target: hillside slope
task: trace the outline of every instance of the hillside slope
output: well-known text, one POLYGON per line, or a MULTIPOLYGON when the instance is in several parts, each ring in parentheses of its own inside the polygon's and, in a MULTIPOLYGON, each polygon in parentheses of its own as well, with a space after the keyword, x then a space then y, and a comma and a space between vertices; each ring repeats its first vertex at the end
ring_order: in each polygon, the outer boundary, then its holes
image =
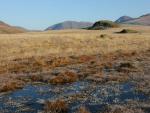
POLYGON ((93 23, 89 22, 84 22, 70 21, 64 21, 66 22, 59 23, 54 25, 47 28, 46 31, 49 30, 56 30, 69 29, 80 29, 89 27, 93 25, 93 23))
POLYGON ((8 34, 21 33, 26 32, 26 30, 20 27, 17 27, 9 25, 1 21, 0 22, 0 34, 8 34))
POLYGON ((133 24, 144 25, 150 25, 150 14, 146 14, 148 15, 139 16, 141 17, 125 22, 125 23, 129 24, 133 24))
POLYGON ((133 18, 126 16, 121 17, 114 22, 120 23, 127 24, 141 25, 148 25, 149 27, 150 23, 150 14, 146 14, 144 15, 143 15, 137 18, 133 18))
POLYGON ((114 22, 118 23, 122 23, 128 21, 135 19, 134 18, 127 16, 123 16, 121 17, 114 22))

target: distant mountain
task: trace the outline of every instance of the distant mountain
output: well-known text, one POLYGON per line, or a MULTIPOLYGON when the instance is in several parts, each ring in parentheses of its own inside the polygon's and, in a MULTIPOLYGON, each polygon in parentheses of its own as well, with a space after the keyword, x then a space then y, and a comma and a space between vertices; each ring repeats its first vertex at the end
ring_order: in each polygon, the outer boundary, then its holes
POLYGON ((70 21, 64 21, 66 22, 59 23, 54 25, 47 28, 46 31, 49 30, 56 30, 69 29, 80 29, 89 27, 93 25, 93 23, 89 22, 84 22, 70 21))
POLYGON ((123 16, 121 17, 117 20, 114 22, 118 23, 122 23, 128 21, 135 19, 134 18, 127 16, 123 16))
POLYGON ((7 24, 2 21, 0 21, 0 34, 8 34, 21 33, 28 31, 27 30, 23 28, 19 27, 12 26, 7 24))
POLYGON ((143 15, 138 18, 136 18, 136 19, 125 22, 127 24, 131 24, 142 25, 146 25, 150 26, 150 14, 145 14, 147 15, 143 15))
POLYGON ((150 16, 150 13, 146 14, 139 17, 143 17, 150 16))
POLYGON ((23 27, 17 26, 13 26, 13 27, 24 30, 25 31, 30 31, 30 30, 23 27))
MULTIPOLYGON (((118 23, 128 24, 141 25, 146 25, 150 26, 150 13, 148 14, 146 14, 141 16, 137 18, 132 18, 131 20, 121 21, 118 23)), ((119 20, 119 19, 118 18, 118 20, 119 20)))

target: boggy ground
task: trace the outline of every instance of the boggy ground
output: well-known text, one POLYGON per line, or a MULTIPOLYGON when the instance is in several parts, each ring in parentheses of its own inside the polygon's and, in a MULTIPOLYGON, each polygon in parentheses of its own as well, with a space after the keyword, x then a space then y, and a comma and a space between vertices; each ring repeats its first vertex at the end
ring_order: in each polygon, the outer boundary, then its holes
MULTIPOLYGON (((1 112, 25 112, 32 113, 36 112, 57 113, 77 112, 86 113, 123 113, 150 113, 150 86, 149 82, 150 78, 149 76, 150 64, 150 50, 146 50, 138 52, 134 51, 126 53, 119 51, 115 53, 111 53, 106 55, 96 54, 98 55, 89 55, 91 56, 84 55, 76 57, 71 56, 69 57, 63 57, 48 59, 44 61, 50 64, 45 66, 51 69, 49 71, 34 73, 33 74, 29 73, 30 67, 28 69, 24 68, 20 70, 15 67, 10 70, 15 70, 12 75, 10 74, 4 73, 5 76, 1 76, 1 86, 0 91, 2 92, 0 102, 1 107, 0 108, 1 112), (3 92, 14 91, 9 93, 5 93, 3 92)), ((26 59, 24 59, 23 63, 17 64, 21 67, 24 67, 26 59)), ((34 65, 34 60, 31 60, 30 65, 34 65)), ((36 65, 39 70, 41 67, 36 65)))
MULTIPOLYGON (((133 52, 129 52, 127 53, 119 51, 118 52, 105 55, 97 54, 99 55, 89 55, 91 56, 84 55, 76 57, 71 56, 69 57, 61 57, 55 58, 49 57, 43 58, 45 57, 33 58, 23 59, 19 59, 12 61, 9 65, 5 65, 1 67, 1 78, 0 84, 6 83, 6 85, 1 85, 1 90, 6 87, 6 90, 9 86, 13 87, 13 86, 17 88, 18 84, 19 84, 20 88, 21 86, 25 85, 25 83, 37 82, 41 82, 55 84, 61 84, 70 83, 81 80, 86 80, 98 82, 106 82, 110 80, 108 79, 113 79, 110 81, 124 81, 128 79, 128 76, 127 76, 129 72, 139 71, 141 68, 134 66, 136 65, 131 63, 133 62, 127 60, 133 58, 131 57, 136 57, 145 52, 139 52, 141 53, 133 52)), ((149 52, 147 49, 146 53, 149 52)))
POLYGON ((46 113, 120 113, 150 113, 150 82, 149 84, 150 76, 150 35, 150 27, 136 26, 124 26, 119 28, 100 31, 73 30, 61 31, 54 31, 30 33, 11 35, 0 35, 0 112, 5 113, 46 113), (138 31, 138 33, 134 33, 120 34, 116 33, 123 29, 129 29, 138 31))

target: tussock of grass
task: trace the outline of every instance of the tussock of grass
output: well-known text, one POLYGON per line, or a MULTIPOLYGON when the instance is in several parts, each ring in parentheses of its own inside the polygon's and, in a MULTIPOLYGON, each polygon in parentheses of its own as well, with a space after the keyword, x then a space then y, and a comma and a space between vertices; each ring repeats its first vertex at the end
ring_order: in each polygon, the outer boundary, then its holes
POLYGON ((80 107, 77 113, 90 113, 90 112, 87 108, 83 107, 80 107))
POLYGON ((108 36, 106 34, 102 34, 101 33, 100 38, 106 38, 108 36))
POLYGON ((70 57, 58 57, 52 58, 54 57, 49 57, 45 56, 47 57, 34 57, 28 58, 16 59, 10 62, 9 61, 9 66, 6 62, 6 64, 2 66, 0 64, 0 74, 2 73, 6 73, 8 72, 17 74, 18 73, 34 73, 38 71, 39 72, 45 71, 50 69, 53 68, 61 66, 64 66, 71 63, 70 59, 68 58, 70 57))
POLYGON ((53 102, 48 101, 46 102, 44 107, 45 113, 68 113, 68 105, 62 100, 58 100, 53 102))
POLYGON ((136 71, 138 69, 132 64, 130 63, 132 62, 124 62, 122 63, 121 63, 117 66, 115 67, 118 72, 127 72, 136 71))
POLYGON ((43 77, 40 75, 34 75, 30 76, 31 81, 34 82, 42 82, 43 81, 43 77))
POLYGON ((8 82, 1 86, 0 88, 0 92, 4 92, 13 91, 17 89, 21 89, 23 87, 23 83, 18 81, 13 81, 15 82, 12 81, 10 82, 8 82))
POLYGON ((76 73, 68 71, 67 71, 63 73, 61 73, 55 77, 48 81, 51 83, 54 84, 61 84, 70 83, 74 82, 78 80, 78 75, 76 73))
POLYGON ((82 63, 87 62, 92 60, 94 58, 91 56, 86 55, 82 55, 80 56, 79 57, 79 62, 82 63))

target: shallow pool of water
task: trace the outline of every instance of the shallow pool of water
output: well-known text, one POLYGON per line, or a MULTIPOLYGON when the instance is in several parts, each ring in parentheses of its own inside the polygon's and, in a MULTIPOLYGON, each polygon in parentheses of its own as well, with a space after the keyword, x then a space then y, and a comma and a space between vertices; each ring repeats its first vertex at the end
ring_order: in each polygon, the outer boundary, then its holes
POLYGON ((8 94, 1 95, 0 98, 0 112, 7 113, 36 113, 43 110, 43 106, 44 101, 49 100, 49 101, 59 99, 63 99, 68 102, 69 100, 70 112, 72 112, 79 108, 79 107, 83 105, 88 107, 92 113, 96 113, 98 111, 102 110, 102 107, 108 104, 125 103, 129 100, 133 100, 142 101, 148 99, 148 97, 141 93, 137 93, 134 88, 134 84, 132 83, 115 84, 115 83, 103 85, 85 81, 81 81, 70 84, 62 85, 39 84, 31 84, 24 87, 23 89, 12 92, 8 94), (73 95, 77 95, 78 94, 82 95, 81 97, 76 99, 77 100, 71 100, 69 97, 73 95))

